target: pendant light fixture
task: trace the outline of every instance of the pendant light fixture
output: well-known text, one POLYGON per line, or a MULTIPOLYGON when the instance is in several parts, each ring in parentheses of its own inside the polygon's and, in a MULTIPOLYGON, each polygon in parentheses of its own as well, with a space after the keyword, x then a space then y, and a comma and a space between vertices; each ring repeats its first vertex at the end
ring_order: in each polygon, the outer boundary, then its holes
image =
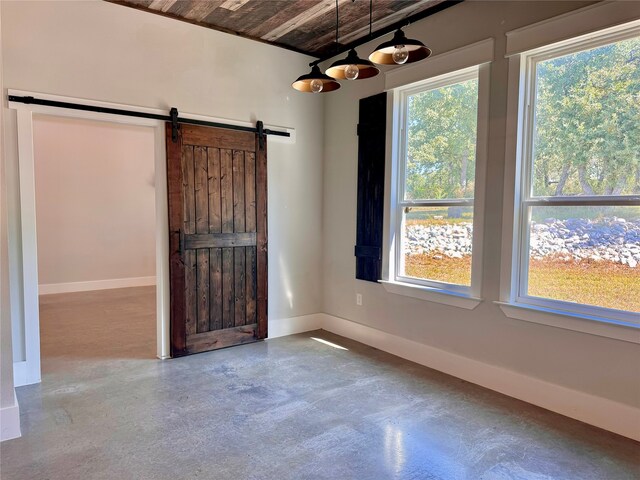
MULTIPOLYGON (((310 93, 325 93, 337 90, 341 86, 337 79, 357 80, 370 78, 379 74, 379 68, 373 64, 384 65, 401 65, 416 62, 425 59, 431 55, 431 50, 418 40, 407 38, 402 29, 398 28, 392 39, 379 45, 374 52, 370 54, 368 60, 359 58, 355 48, 351 48, 346 57, 333 63, 323 75, 318 65, 320 59, 309 64, 312 68, 310 73, 301 76, 292 84, 293 88, 301 92, 310 93)), ((335 0, 336 6, 336 54, 339 54, 339 0, 335 0)), ((369 41, 372 37, 372 20, 373 0, 370 0, 369 17, 369 41)), ((407 26, 407 22, 401 24, 407 26)))
POLYGON ((326 74, 336 79, 348 79, 346 80, 366 79, 378 75, 379 70, 373 63, 368 60, 359 58, 355 49, 351 49, 346 57, 333 63, 326 71, 326 74))
MULTIPOLYGON (((317 64, 319 61, 310 63, 312 69, 309 74, 300 76, 292 85, 294 89, 302 92, 321 93, 327 93, 339 89, 341 86, 335 79, 321 72, 317 64)), ((338 25, 339 21, 338 12, 338 0, 336 0, 336 48, 338 48, 338 25)), ((358 74, 356 70, 356 77, 358 74)))
POLYGON ((431 55, 431 50, 418 40, 412 39, 407 39, 401 28, 396 31, 392 40, 385 42, 378 46, 374 52, 369 56, 369 60, 377 64, 384 65, 399 65, 416 62, 425 59, 431 55))
POLYGON ((305 75, 300 76, 292 85, 293 88, 301 92, 310 93, 327 93, 339 89, 341 85, 333 78, 322 73, 316 62, 314 62, 309 65, 312 66, 311 72, 305 75))
MULTIPOLYGON (((369 60, 359 58, 355 49, 351 49, 346 57, 333 63, 326 71, 326 74, 336 79, 359 80, 370 78, 378 75, 379 69, 369 60)), ((336 46, 338 46, 338 27, 339 23, 338 4, 338 0, 336 0, 336 46)), ((372 0, 370 2, 369 36, 371 36, 372 22, 372 0)))

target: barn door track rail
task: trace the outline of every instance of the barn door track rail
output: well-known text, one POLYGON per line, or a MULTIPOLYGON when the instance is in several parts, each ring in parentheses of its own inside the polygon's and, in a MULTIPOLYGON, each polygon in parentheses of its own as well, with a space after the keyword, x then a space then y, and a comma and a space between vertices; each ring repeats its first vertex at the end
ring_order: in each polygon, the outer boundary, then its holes
POLYGON ((172 140, 177 143, 179 124, 188 124, 213 127, 250 132, 259 134, 260 142, 262 148, 263 140, 265 135, 272 135, 284 137, 290 137, 290 132, 265 129, 262 121, 258 121, 255 127, 237 125, 186 118, 180 118, 177 108, 171 108, 169 115, 163 115, 130 110, 95 106, 76 103, 65 102, 42 99, 31 96, 8 95, 8 101, 26 104, 33 104, 45 106, 78 110, 133 117, 137 117, 171 122, 172 126, 172 140))

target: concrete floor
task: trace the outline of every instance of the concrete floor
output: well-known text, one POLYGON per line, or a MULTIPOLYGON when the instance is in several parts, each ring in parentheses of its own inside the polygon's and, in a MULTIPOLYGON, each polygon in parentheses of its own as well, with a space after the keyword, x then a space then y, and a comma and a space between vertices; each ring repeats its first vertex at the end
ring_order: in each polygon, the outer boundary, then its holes
POLYGON ((1 444, 1 480, 174 479, 359 479, 613 480, 640 479, 640 444, 552 413, 331 334, 318 331, 162 362, 154 359, 155 344, 154 295, 152 287, 49 296, 42 298, 43 383, 18 389, 24 437, 1 444), (347 349, 340 349, 315 341, 312 337, 328 340, 347 349))

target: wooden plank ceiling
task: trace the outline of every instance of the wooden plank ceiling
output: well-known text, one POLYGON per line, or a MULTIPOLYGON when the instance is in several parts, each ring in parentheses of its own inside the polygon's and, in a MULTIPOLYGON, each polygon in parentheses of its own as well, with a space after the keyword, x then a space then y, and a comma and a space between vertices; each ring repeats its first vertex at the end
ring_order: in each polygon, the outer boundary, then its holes
MULTIPOLYGON (((333 54, 340 48, 367 37, 369 33, 369 0, 339 0, 340 31, 339 46, 335 44, 336 9, 335 0, 106 0, 111 2, 162 15, 296 51, 320 58, 333 54)), ((373 32, 384 33, 392 26, 409 18, 421 18, 456 3, 442 0, 373 0, 373 32)))

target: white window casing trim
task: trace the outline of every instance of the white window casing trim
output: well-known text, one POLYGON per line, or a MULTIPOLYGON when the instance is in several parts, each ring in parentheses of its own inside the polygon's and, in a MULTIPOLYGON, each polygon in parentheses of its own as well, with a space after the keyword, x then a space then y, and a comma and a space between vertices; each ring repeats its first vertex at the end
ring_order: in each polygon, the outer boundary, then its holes
POLYGON ((636 20, 640 20, 640 2, 615 0, 602 2, 511 31, 506 33, 507 40, 506 55, 508 57, 530 51, 546 45, 553 44, 567 40, 571 41, 576 38, 636 20))
MULTIPOLYGON (((502 250, 500 284, 500 301, 506 304, 512 303, 512 291, 514 291, 518 263, 516 254, 515 241, 518 237, 519 213, 519 193, 516 187, 518 178, 520 178, 521 163, 519 159, 519 153, 522 149, 522 140, 519 134, 518 122, 508 120, 507 125, 505 143, 505 164, 504 187, 503 214, 502 250)), ((521 68, 521 56, 513 56, 509 60, 507 103, 507 119, 521 119, 524 103, 519 100, 523 97, 524 73, 521 68)))
POLYGON ((482 302, 482 299, 474 297, 454 291, 409 283, 381 280, 380 282, 385 290, 390 293, 419 299, 461 308, 472 310, 482 302))
POLYGON ((632 312, 612 309, 604 307, 575 303, 571 302, 540 297, 530 296, 522 293, 514 298, 510 304, 526 307, 541 308, 556 311, 567 312, 573 315, 581 316, 592 320, 609 322, 615 324, 622 324, 634 327, 640 331, 640 314, 632 312))
POLYGON ((622 321, 618 321, 606 318, 575 313, 554 308, 533 305, 510 303, 497 301, 493 303, 498 305, 507 317, 533 323, 541 324, 573 331, 640 344, 640 329, 635 325, 622 321))
MULTIPOLYGON (((390 200, 391 207, 394 212, 393 237, 397 239, 401 239, 403 215, 399 211, 406 206, 404 186, 405 177, 406 135, 405 131, 407 100, 409 96, 429 90, 433 90, 453 84, 477 78, 479 83, 479 68, 476 66, 444 74, 396 89, 397 96, 395 106, 397 117, 394 134, 397 147, 394 151, 395 155, 393 174, 396 194, 390 200)), ((428 279, 411 278, 398 274, 404 261, 399 245, 394 245, 390 258, 389 264, 391 268, 387 276, 388 281, 397 283, 404 286, 415 285, 418 290, 422 288, 429 292, 438 291, 471 296, 471 286, 455 285, 428 279)), ((449 205, 452 201, 446 200, 440 201, 427 200, 420 202, 408 202, 414 205, 422 204, 433 205, 449 205)), ((442 297, 430 295, 429 299, 437 300, 442 297)), ((473 199, 464 199, 464 202, 473 204, 473 199)), ((472 272, 479 270, 472 264, 472 272)), ((460 203, 459 199, 453 203, 460 203)), ((419 298, 428 299, 423 296, 419 298)))
MULTIPOLYGON (((543 42, 546 46, 509 57, 509 68, 507 118, 519 120, 507 122, 506 141, 506 156, 504 188, 500 301, 496 302, 508 317, 611 338, 640 343, 640 316, 636 313, 522 295, 520 279, 526 273, 522 267, 528 250, 524 244, 528 226, 523 218, 525 208, 538 205, 568 206, 573 205, 637 205, 639 196, 562 198, 529 196, 525 190, 529 186, 531 166, 524 163, 530 161, 529 155, 531 136, 531 111, 526 111, 532 103, 533 90, 531 83, 536 62, 581 50, 591 48, 640 35, 640 21, 629 21, 630 10, 626 9, 626 24, 623 16, 615 17, 618 26, 567 40, 566 35, 561 43, 543 42)), ((586 10, 604 15, 597 7, 615 4, 616 12, 620 12, 620 2, 606 2, 542 22, 543 30, 535 30, 536 25, 511 32, 537 31, 539 35, 550 25, 560 29, 556 20, 568 21, 573 14, 579 17, 586 10)), ((614 18, 609 16, 602 21, 614 18)))
POLYGON ((397 213, 394 204, 397 197, 397 191, 396 172, 398 144, 397 126, 399 121, 398 110, 396 107, 396 100, 397 94, 394 90, 390 90, 387 95, 387 116, 386 130, 385 174, 384 199, 390 199, 385 202, 385 211, 383 217, 383 238, 381 276, 383 281, 389 281, 390 277, 390 272, 395 268, 391 253, 395 251, 395 227, 397 219, 397 213))
POLYGON ((494 38, 490 38, 479 41, 473 44, 432 56, 427 61, 408 66, 386 73, 385 78, 385 90, 389 90, 408 86, 414 83, 421 82, 426 79, 448 74, 452 72, 492 62, 494 58, 494 38))
MULTIPOLYGON (((387 204, 387 215, 385 215, 383 241, 383 276, 382 285, 388 292, 468 309, 473 309, 480 303, 482 268, 484 225, 484 206, 488 144, 490 64, 477 62, 470 67, 459 69, 454 68, 455 63, 450 63, 450 69, 443 74, 428 79, 422 78, 422 82, 391 90, 388 96, 387 141, 387 154, 385 196, 390 200, 387 204), (398 193, 401 189, 400 182, 401 135, 400 126, 403 116, 402 107, 403 103, 402 98, 407 92, 424 89, 426 84, 433 88, 443 85, 451 84, 453 78, 459 79, 470 78, 478 78, 478 117, 476 155, 475 189, 473 202, 474 208, 473 224, 474 230, 472 253, 472 274, 470 287, 453 285, 425 280, 410 279, 411 283, 404 282, 404 278, 395 276, 396 268, 396 240, 399 217, 398 210, 398 193)), ((493 46, 493 38, 487 41, 481 42, 485 48, 490 43, 492 56, 493 46)), ((437 201, 413 202, 413 203, 434 205, 441 202, 437 201)), ((486 59, 486 56, 476 60, 486 59)))

